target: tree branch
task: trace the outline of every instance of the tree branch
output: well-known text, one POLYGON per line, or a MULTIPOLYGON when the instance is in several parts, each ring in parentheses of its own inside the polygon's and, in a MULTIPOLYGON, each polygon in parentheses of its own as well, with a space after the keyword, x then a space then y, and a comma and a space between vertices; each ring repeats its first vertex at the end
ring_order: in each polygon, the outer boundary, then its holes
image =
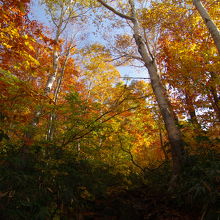
POLYGON ((123 14, 116 10, 112 7, 110 6, 102 0, 97 0, 97 1, 109 10, 120 17, 125 19, 133 21, 134 19, 131 17, 123 14))
MULTIPOLYGON (((95 125, 94 127, 94 123, 98 121, 106 115, 112 112, 113 111, 107 111, 96 119, 84 129, 71 137, 66 141, 67 142, 63 141, 62 146, 65 146, 70 143, 74 141, 82 138, 91 133, 96 127, 95 125)), ((101 122, 100 124, 104 124, 106 122, 110 120, 116 116, 128 111, 133 110, 139 107, 140 106, 135 106, 137 107, 132 107, 123 111, 113 114, 115 115, 110 116, 106 119, 101 122)))
POLYGON ((130 150, 125 150, 122 145, 122 142, 119 135, 118 137, 119 141, 121 150, 130 155, 131 160, 133 164, 137 167, 144 173, 145 171, 144 167, 143 169, 139 164, 138 165, 134 159, 133 155, 130 150))

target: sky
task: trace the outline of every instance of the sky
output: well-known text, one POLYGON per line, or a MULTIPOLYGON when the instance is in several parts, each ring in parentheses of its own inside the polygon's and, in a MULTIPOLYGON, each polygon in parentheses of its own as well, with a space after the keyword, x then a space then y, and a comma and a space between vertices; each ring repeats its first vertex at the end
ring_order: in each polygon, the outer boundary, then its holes
MULTIPOLYGON (((98 30, 92 22, 89 22, 83 29, 83 33, 86 33, 85 38, 84 36, 83 40, 78 41, 77 47, 82 47, 93 43, 97 43, 97 42, 105 44, 105 42, 100 34, 98 34, 98 30)), ((32 20, 36 20, 41 23, 45 25, 50 29, 52 26, 50 22, 49 23, 49 18, 46 14, 45 9, 45 7, 40 4, 38 0, 32 0, 30 18, 32 20)), ((119 66, 121 67, 117 67, 117 68, 120 73, 122 77, 128 76, 129 77, 134 77, 147 78, 149 77, 146 68, 142 68, 127 66, 119 66)), ((70 32, 70 28, 72 31, 74 28, 76 33, 78 31, 81 32, 73 27, 70 27, 66 34, 68 35, 70 32)))

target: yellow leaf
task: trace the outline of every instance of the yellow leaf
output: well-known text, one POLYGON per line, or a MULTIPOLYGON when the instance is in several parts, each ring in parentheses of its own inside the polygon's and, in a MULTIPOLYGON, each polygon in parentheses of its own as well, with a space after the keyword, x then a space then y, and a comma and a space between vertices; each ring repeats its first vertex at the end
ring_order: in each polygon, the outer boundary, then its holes
POLYGON ((13 46, 11 46, 5 43, 1 44, 3 45, 7 48, 9 49, 13 46))

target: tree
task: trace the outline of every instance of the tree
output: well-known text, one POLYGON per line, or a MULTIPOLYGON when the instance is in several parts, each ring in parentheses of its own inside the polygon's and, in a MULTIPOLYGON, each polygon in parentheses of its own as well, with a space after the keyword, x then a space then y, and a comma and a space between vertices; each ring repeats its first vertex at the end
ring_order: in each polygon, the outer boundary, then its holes
MULTIPOLYGON (((54 93, 54 101, 57 102, 58 96, 62 82, 66 64, 64 63, 61 69, 61 74, 59 78, 57 78, 60 64, 59 59, 61 55, 62 48, 61 43, 61 36, 69 24, 78 16, 74 7, 76 5, 76 1, 69 1, 69 0, 54 2, 46 0, 42 3, 46 5, 46 9, 50 16, 51 21, 55 28, 55 34, 54 38, 52 42, 53 43, 52 52, 52 68, 50 69, 48 78, 46 84, 44 88, 44 95, 47 96, 50 94, 55 83, 57 80, 57 86, 54 93)), ((30 139, 32 138, 34 134, 33 130, 38 124, 42 113, 41 106, 39 106, 35 113, 35 115, 30 126, 30 131, 26 133, 27 138, 30 139)), ((46 137, 49 141, 53 136, 53 122, 55 117, 53 112, 49 115, 48 125, 48 129, 46 137)), ((70 45, 66 52, 66 63, 68 58, 71 48, 72 50, 72 45, 70 45)))
POLYGON ((138 19, 137 14, 133 0, 129 0, 130 11, 130 15, 126 15, 121 13, 103 1, 101 0, 96 0, 99 2, 105 7, 112 12, 120 17, 129 21, 133 24, 133 31, 135 40, 138 50, 149 73, 152 87, 164 121, 168 135, 171 147, 172 156, 173 164, 173 175, 179 175, 183 164, 184 158, 183 141, 181 135, 180 129, 178 128, 176 119, 170 103, 167 96, 166 92, 163 86, 160 78, 158 72, 155 60, 155 57, 153 57, 149 47, 145 39, 144 39, 138 19))
POLYGON ((114 84, 119 82, 121 80, 119 79, 120 75, 119 72, 113 64, 112 66, 111 60, 112 58, 110 53, 103 45, 99 44, 92 44, 91 46, 85 47, 81 50, 81 55, 82 61, 81 68, 83 72, 82 75, 85 87, 85 91, 89 94, 85 94, 86 98, 102 104, 104 109, 109 100, 112 95, 112 88, 114 84))
MULTIPOLYGON (((72 51, 74 47, 73 43, 73 39, 71 42, 67 43, 67 48, 64 50, 66 50, 64 54, 64 59, 62 63, 60 63, 60 73, 58 78, 57 76, 56 85, 56 86, 54 90, 54 94, 53 101, 55 106, 57 105, 58 101, 58 99, 61 88, 63 82, 64 76, 68 62, 69 59, 71 54, 71 49, 72 51)), ((52 140, 53 138, 55 128, 54 125, 54 121, 56 118, 56 114, 54 110, 51 111, 48 123, 48 125, 47 140, 52 140)))
POLYGON ((35 21, 30 21, 27 16, 29 8, 29 1, 1 1, 0 15, 1 25, 0 31, 1 37, 0 41, 2 45, 0 51, 1 61, 0 65, 1 89, 1 109, 2 113, 7 120, 1 121, 1 127, 4 128, 12 139, 17 140, 21 137, 29 121, 31 120, 32 114, 37 104, 46 100, 42 96, 41 90, 42 86, 41 82, 45 80, 45 76, 42 72, 46 65, 42 58, 47 56, 49 46, 48 46, 50 39, 45 36, 42 32, 43 30, 42 26, 35 21))
MULTIPOLYGON (((200 126, 205 127, 209 123, 216 124, 219 120, 218 102, 216 98, 218 93, 218 86, 219 78, 217 73, 219 72, 219 59, 216 53, 215 46, 206 29, 201 23, 199 15, 194 12, 193 8, 189 8, 189 4, 172 4, 172 2, 162 2, 153 5, 148 11, 148 16, 144 12, 142 16, 142 26, 150 25, 150 29, 154 29, 156 25, 159 26, 160 37, 158 42, 159 46, 159 52, 157 58, 158 65, 161 67, 162 78, 169 88, 170 93, 174 101, 181 101, 175 109, 181 118, 188 118, 195 128, 199 128, 200 126), (149 24, 153 16, 153 24, 149 24), (178 29, 181 25, 182 30, 178 29)), ((215 7, 210 11, 214 16, 216 11, 215 7)), ((216 19, 217 15, 213 17, 216 19)))
MULTIPOLYGON (((217 49, 220 55, 220 32, 218 28, 214 22, 213 21, 208 12, 203 5, 200 0, 193 0, 193 4, 194 4, 197 10, 204 21, 204 22, 208 29, 213 39, 217 49)), ((219 4, 218 2, 217 4, 219 4)))

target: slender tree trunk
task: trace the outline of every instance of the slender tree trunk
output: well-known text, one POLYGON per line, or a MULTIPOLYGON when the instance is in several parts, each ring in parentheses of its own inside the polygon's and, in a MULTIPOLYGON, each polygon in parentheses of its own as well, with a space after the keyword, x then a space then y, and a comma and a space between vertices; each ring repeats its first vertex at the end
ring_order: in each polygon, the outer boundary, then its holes
POLYGON ((53 57, 52 72, 49 76, 44 90, 46 96, 47 95, 51 92, 51 91, 55 81, 57 77, 58 71, 58 65, 59 57, 58 53, 57 48, 56 48, 60 37, 62 24, 62 20, 60 19, 59 25, 57 26, 56 35, 54 40, 55 44, 53 52, 53 57))
POLYGON ((167 95, 159 76, 156 64, 142 35, 140 26, 137 19, 136 14, 135 8, 133 0, 128 0, 131 7, 131 16, 129 16, 122 14, 101 0, 96 0, 108 9, 119 16, 125 19, 130 20, 133 24, 133 31, 136 44, 139 52, 149 73, 154 94, 155 94, 158 105, 163 118, 168 135, 169 141, 171 146, 171 150, 173 166, 173 172, 174 176, 178 176, 180 174, 184 159, 184 151, 183 142, 180 131, 177 125, 177 121, 175 119, 175 115, 173 111, 167 95))
MULTIPOLYGON (((58 98, 58 94, 59 94, 63 79, 66 67, 66 66, 68 59, 71 47, 69 47, 67 52, 65 60, 63 65, 62 68, 59 78, 57 80, 57 84, 56 88, 54 92, 54 103, 56 106, 58 98)), ((47 140, 52 140, 54 135, 54 128, 55 130, 54 123, 56 116, 56 114, 54 110, 52 110, 52 111, 49 118, 48 129, 47 136, 47 140)))
MULTIPOLYGON (((49 94, 52 89, 53 86, 57 76, 58 70, 58 60, 59 58, 58 53, 55 49, 53 55, 53 70, 52 74, 49 75, 44 91, 44 94, 47 95, 49 94)), ((36 109, 33 120, 32 121, 29 126, 29 128, 27 132, 25 134, 25 138, 28 141, 33 138, 35 132, 34 131, 39 122, 40 116, 41 118, 42 110, 42 106, 39 106, 38 109, 36 109)))
MULTIPOLYGON (((48 124, 48 128, 47 135, 46 139, 48 140, 52 140, 54 135, 54 123, 56 118, 56 114, 54 108, 50 114, 48 124)), ((62 82, 63 76, 62 74, 64 74, 64 69, 61 73, 61 75, 57 80, 57 86, 54 92, 54 105, 56 105, 57 104, 58 96, 62 82)))
POLYGON ((216 25, 211 18, 208 12, 203 5, 200 0, 193 0, 193 4, 194 4, 197 10, 204 21, 213 39, 219 53, 220 55, 220 32, 216 25))
MULTIPOLYGON (((62 31, 61 30, 62 24, 63 22, 62 17, 60 17, 59 22, 59 23, 57 26, 57 28, 55 38, 54 40, 55 44, 54 48, 53 53, 52 73, 48 76, 48 79, 44 89, 44 94, 47 96, 51 91, 55 81, 57 77, 58 70, 58 66, 59 58, 58 52, 56 47, 60 37, 62 31)), ((42 106, 39 106, 36 110, 34 114, 34 117, 31 123, 30 123, 28 131, 25 134, 25 138, 28 143, 33 137, 35 132, 35 129, 37 126, 42 113, 42 106)), ((61 10, 61 16, 63 13, 61 10)))
POLYGON ((216 117, 219 123, 220 121, 220 98, 218 96, 217 87, 216 82, 218 81, 218 77, 215 72, 210 72, 210 85, 208 89, 208 96, 210 101, 212 105, 212 107, 216 115, 216 117))
POLYGON ((58 71, 58 60, 59 58, 58 53, 55 49, 53 56, 53 71, 52 73, 48 78, 44 91, 45 91, 45 95, 48 95, 52 89, 52 87, 56 79, 56 78, 58 71))

